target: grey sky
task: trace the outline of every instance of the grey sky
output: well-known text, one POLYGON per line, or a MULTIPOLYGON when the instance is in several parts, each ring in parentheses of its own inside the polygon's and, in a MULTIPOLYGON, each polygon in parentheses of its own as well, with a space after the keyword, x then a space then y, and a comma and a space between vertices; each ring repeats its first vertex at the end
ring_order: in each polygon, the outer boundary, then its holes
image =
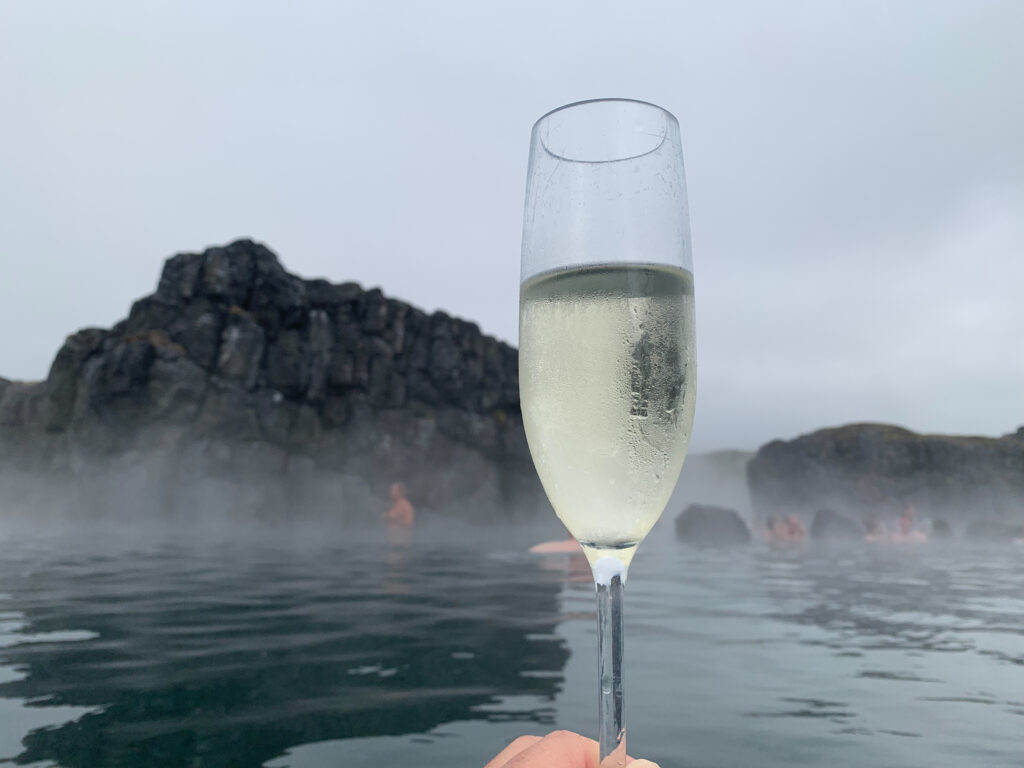
POLYGON ((700 380, 693 448, 749 447, 823 426, 858 420, 885 420, 923 431, 1002 434, 1024 421, 1024 3, 1011 0, 812 2, 365 2, 105 2, 0 0, 0 376, 41 379, 65 334, 85 325, 110 325, 155 284, 163 257, 248 235, 267 243, 298 274, 379 285, 390 295, 473 319, 487 332, 515 342, 519 245, 529 130, 535 117, 562 103, 611 94, 651 100, 675 112, 682 126, 694 240, 700 380))

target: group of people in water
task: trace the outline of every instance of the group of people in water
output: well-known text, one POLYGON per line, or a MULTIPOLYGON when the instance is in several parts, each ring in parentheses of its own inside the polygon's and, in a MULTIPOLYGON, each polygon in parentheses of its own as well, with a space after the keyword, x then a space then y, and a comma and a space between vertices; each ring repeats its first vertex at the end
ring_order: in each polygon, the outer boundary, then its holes
POLYGON ((784 517, 768 516, 761 526, 755 526, 762 539, 770 544, 783 545, 801 544, 807 539, 807 532, 799 516, 791 514, 784 517))
MULTIPOLYGON (((877 544, 919 544, 929 541, 929 531, 937 537, 949 536, 950 532, 948 524, 942 521, 931 523, 922 520, 913 504, 907 504, 902 513, 893 520, 887 522, 878 513, 872 513, 863 519, 863 537, 865 541, 877 544)), ((759 524, 755 520, 754 533, 762 540, 774 547, 787 548, 801 545, 810 537, 799 516, 790 514, 785 516, 769 516, 759 524)), ((1013 539, 1013 544, 1024 545, 1024 525, 1013 539)), ((849 526, 851 522, 847 521, 843 524, 849 526)))
MULTIPOLYGON (((876 512, 863 519, 865 542, 876 543, 917 544, 927 542, 929 537, 926 529, 919 524, 919 516, 913 504, 907 504, 901 514, 892 522, 888 524, 876 512)), ((783 516, 769 516, 759 523, 755 520, 754 533, 763 541, 774 547, 789 548, 802 546, 809 538, 807 530, 798 514, 791 514, 783 516)), ((390 486, 390 505, 381 517, 390 536, 408 538, 415 524, 415 509, 408 499, 405 484, 397 481, 390 486)), ((580 544, 569 534, 565 540, 544 542, 531 548, 531 552, 539 554, 573 554, 580 551, 580 544)), ((1024 545, 1024 526, 1013 540, 1014 544, 1024 545)))
POLYGON ((895 528, 890 531, 877 513, 870 515, 865 522, 866 531, 864 540, 872 542, 922 543, 928 541, 928 534, 916 526, 917 513, 913 505, 908 504, 902 514, 897 518, 895 528))
MULTIPOLYGON (((873 543, 925 543, 928 539, 928 533, 918 525, 918 514, 913 504, 907 504, 904 510, 892 524, 888 524, 875 512, 863 520, 865 541, 873 543)), ((772 546, 787 547, 802 545, 808 539, 808 533, 799 516, 792 514, 782 517, 768 516, 760 526, 754 525, 762 540, 772 546)))

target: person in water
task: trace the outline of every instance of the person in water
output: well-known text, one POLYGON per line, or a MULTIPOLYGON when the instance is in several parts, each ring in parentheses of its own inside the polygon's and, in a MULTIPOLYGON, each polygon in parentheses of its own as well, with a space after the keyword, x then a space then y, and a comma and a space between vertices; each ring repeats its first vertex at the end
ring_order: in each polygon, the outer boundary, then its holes
POLYGON ((788 539, 788 528, 783 518, 771 516, 767 519, 766 524, 765 538, 770 543, 775 543, 788 539))
POLYGON ((578 541, 566 529, 566 538, 562 540, 554 540, 542 542, 530 547, 529 552, 536 554, 571 554, 582 553, 582 548, 578 541))
POLYGON ((776 516, 769 515, 762 520, 755 516, 752 527, 755 534, 763 541, 767 543, 771 542, 773 534, 773 530, 776 523, 776 516))
MULTIPOLYGON (((535 736, 522 736, 516 739, 483 767, 485 768, 599 768, 599 755, 597 742, 570 731, 555 731, 542 738, 535 736)), ((657 764, 647 760, 635 760, 627 757, 627 765, 631 768, 658 768, 657 764)))
POLYGON ((789 514, 786 519, 786 529, 790 541, 801 543, 806 539, 806 530, 799 516, 795 514, 789 514))
POLYGON ((768 517, 765 522, 764 537, 767 542, 773 546, 789 547, 802 545, 806 538, 806 531, 798 515, 791 514, 785 517, 768 517))
POLYGON ((413 528, 415 521, 415 513, 413 507, 406 497, 406 488, 402 482, 394 482, 390 489, 391 506, 384 516, 384 520, 389 530, 407 530, 413 528))
POLYGON ((883 542, 888 540, 889 536, 888 532, 878 513, 872 513, 865 521, 865 525, 866 531, 865 536, 865 540, 869 542, 883 542))
POLYGON ((912 504, 907 504, 905 510, 898 519, 897 524, 897 530, 891 534, 890 540, 894 542, 909 543, 922 543, 927 541, 927 535, 922 531, 915 529, 916 510, 912 504))

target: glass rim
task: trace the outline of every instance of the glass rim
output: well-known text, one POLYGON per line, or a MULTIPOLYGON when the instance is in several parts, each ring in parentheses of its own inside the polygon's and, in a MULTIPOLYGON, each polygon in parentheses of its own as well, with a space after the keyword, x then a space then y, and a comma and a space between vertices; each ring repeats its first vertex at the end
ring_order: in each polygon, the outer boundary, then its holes
POLYGON ((644 152, 626 157, 601 160, 591 160, 568 157, 551 150, 540 136, 539 127, 547 120, 554 115, 571 109, 594 104, 629 104, 651 108, 657 111, 678 129, 679 125, 678 120, 673 113, 663 107, 648 101, 624 97, 602 97, 582 100, 563 105, 550 110, 539 117, 532 126, 531 133, 536 136, 542 149, 550 156, 561 161, 584 164, 601 164, 621 162, 631 160, 651 154, 660 150, 668 136, 668 131, 656 146, 644 152))

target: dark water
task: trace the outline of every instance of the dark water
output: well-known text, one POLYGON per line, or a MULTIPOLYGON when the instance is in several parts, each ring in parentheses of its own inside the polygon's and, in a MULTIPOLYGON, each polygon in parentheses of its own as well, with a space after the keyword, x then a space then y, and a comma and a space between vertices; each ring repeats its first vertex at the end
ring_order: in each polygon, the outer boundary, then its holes
MULTIPOLYGON (((592 588, 564 560, 530 558, 496 537, 487 548, 456 543, 405 549, 376 544, 165 543, 140 545, 66 537, 0 541, 0 764, 59 766, 249 767, 399 765, 480 766, 514 735, 562 727, 595 733, 595 647, 592 588)), ((1024 766, 1024 548, 851 549, 788 554, 759 550, 702 553, 663 540, 645 548, 633 566, 627 591, 627 705, 631 751, 670 766, 928 766, 1024 766)))

